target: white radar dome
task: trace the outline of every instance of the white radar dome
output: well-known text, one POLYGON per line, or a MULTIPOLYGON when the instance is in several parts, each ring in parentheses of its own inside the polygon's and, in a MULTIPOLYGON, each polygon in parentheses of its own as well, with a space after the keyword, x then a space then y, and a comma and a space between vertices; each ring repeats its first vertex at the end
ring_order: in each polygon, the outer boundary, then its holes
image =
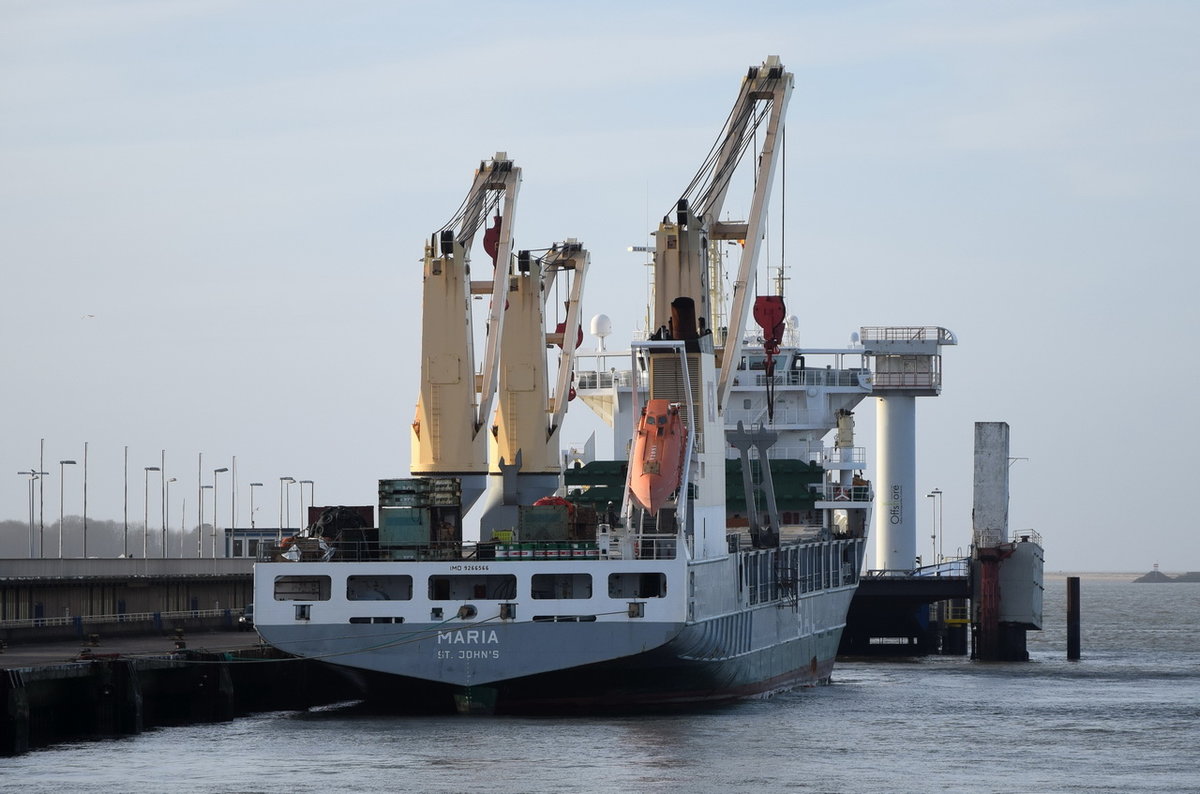
POLYGON ((612 334, 612 321, 606 314, 597 314, 590 320, 590 333, 602 339, 612 334))

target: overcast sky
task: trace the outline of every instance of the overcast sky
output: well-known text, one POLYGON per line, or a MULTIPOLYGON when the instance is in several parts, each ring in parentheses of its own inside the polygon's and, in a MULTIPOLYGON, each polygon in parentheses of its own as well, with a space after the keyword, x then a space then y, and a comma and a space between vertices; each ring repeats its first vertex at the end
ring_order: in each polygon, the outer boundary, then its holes
MULTIPOLYGON (((974 421, 1008 421, 1012 433, 1011 527, 1043 534, 1048 570, 1200 570, 1200 544, 1190 507, 1200 423, 1187 404, 1197 392, 1197 185, 1200 181, 1200 6, 1191 2, 729 2, 486 3, 326 2, 0 0, 0 257, 3 267, 0 518, 28 518, 27 471, 45 438, 45 522, 58 520, 59 459, 81 459, 89 442, 88 515, 121 519, 123 447, 129 446, 131 520, 141 517, 143 468, 167 460, 173 525, 195 523, 198 453, 207 482, 237 455, 241 524, 248 524, 247 483, 260 480, 258 523, 276 525, 280 476, 314 479, 317 504, 373 504, 377 479, 408 474, 408 435, 417 393, 421 246, 458 208, 478 161, 505 150, 524 171, 514 237, 524 249, 575 236, 593 252, 584 315, 610 314, 619 346, 643 315, 644 266, 626 247, 641 244, 696 171, 729 110, 746 67, 776 53, 797 79, 787 122, 787 162, 773 200, 769 263, 787 257, 790 303, 807 347, 841 346, 862 325, 944 325, 961 340, 946 351, 944 395, 918 401, 918 490, 943 490, 947 552, 969 543, 974 421)), ((82 512, 82 466, 66 467, 66 513, 82 512)), ((857 411, 861 444, 874 447, 873 400, 857 411)), ((592 426, 577 403, 563 439, 584 438, 592 426)), ((921 499, 919 552, 927 547, 933 499, 921 499)), ((726 209, 743 214, 749 197, 731 196, 726 209)))

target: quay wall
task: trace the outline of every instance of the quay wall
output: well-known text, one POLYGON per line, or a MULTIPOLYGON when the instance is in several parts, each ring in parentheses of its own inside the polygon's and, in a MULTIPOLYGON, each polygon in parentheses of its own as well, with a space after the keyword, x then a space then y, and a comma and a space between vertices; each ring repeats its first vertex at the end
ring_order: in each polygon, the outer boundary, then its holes
POLYGON ((61 741, 129 735, 160 726, 226 721, 250 712, 276 710, 296 710, 360 697, 353 681, 319 662, 289 657, 265 646, 224 653, 181 652, 155 657, 97 656, 67 663, 0 670, 0 756, 12 756, 61 741))

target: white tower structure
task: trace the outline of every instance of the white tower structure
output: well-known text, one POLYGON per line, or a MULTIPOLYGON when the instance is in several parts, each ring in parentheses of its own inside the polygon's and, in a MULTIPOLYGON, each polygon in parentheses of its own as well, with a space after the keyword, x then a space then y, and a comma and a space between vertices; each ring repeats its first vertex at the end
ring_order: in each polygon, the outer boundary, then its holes
POLYGON ((941 346, 958 344, 955 335, 943 327, 863 327, 861 337, 866 354, 873 358, 873 395, 877 398, 876 459, 875 568, 907 571, 915 568, 917 555, 915 397, 940 395, 942 383, 941 346))

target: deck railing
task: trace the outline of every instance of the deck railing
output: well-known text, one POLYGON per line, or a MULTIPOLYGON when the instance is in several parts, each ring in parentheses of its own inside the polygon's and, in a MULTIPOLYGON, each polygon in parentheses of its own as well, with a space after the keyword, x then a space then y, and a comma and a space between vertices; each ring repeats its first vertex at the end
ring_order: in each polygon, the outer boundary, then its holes
MULTIPOLYGON (((827 387, 869 389, 872 381, 872 373, 865 369, 794 369, 773 375, 769 378, 772 384, 777 386, 806 387, 827 387)), ((767 384, 768 376, 762 372, 739 370, 735 378, 735 386, 747 383, 746 378, 753 375, 753 385, 761 387, 767 384)))
MULTIPOLYGON (((496 562, 519 561, 573 561, 621 556, 621 544, 615 535, 605 549, 596 541, 575 540, 504 542, 435 542, 420 544, 383 543, 376 541, 329 541, 313 538, 299 538, 281 545, 261 544, 257 562, 285 562, 444 561, 496 562)), ((656 534, 645 533, 632 535, 633 559, 675 559, 678 553, 678 536, 674 534, 656 534)))
POLYGON ((959 558, 946 559, 939 563, 908 569, 873 569, 864 572, 863 576, 873 578, 898 577, 965 577, 970 575, 970 558, 963 557, 959 558))
POLYGON ((91 624, 112 624, 145 622, 160 623, 173 620, 192 618, 215 618, 242 614, 242 609, 218 609, 213 609, 160 612, 148 612, 90 615, 63 616, 35 618, 0 620, 0 629, 14 629, 74 626, 79 627, 91 624))

